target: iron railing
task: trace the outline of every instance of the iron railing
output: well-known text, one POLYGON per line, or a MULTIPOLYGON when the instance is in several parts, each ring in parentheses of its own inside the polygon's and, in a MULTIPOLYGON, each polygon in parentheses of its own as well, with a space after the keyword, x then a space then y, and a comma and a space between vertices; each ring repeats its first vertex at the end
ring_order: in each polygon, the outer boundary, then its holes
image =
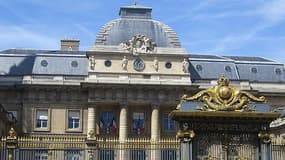
MULTIPOLYGON (((105 137, 96 137, 93 141, 88 140, 84 137, 65 137, 43 136, 27 136, 25 137, 17 137, 17 143, 15 147, 12 151, 14 160, 117 160, 121 159, 128 160, 174 160, 178 159, 179 155, 179 142, 174 138, 163 138, 158 141, 153 141, 149 138, 129 138, 124 141, 119 141, 119 138, 105 137)), ((7 137, 2 137, 0 145, 0 160, 9 160, 9 152, 12 152, 7 145, 7 137)))
MULTIPOLYGON (((124 141, 120 141, 118 138, 106 137, 97 137, 93 140, 91 142, 84 137, 76 137, 72 136, 68 137, 50 136, 26 136, 22 137, 17 137, 17 143, 14 148, 9 148, 8 140, 7 137, 2 137, 0 143, 0 160, 9 160, 9 151, 13 156, 13 160, 122 160, 120 159, 129 160, 179 160, 179 143, 177 139, 173 138, 163 138, 155 142, 148 138, 129 138, 124 141)), ((277 143, 272 143, 272 160, 281 160, 285 159, 285 144, 277 143)))

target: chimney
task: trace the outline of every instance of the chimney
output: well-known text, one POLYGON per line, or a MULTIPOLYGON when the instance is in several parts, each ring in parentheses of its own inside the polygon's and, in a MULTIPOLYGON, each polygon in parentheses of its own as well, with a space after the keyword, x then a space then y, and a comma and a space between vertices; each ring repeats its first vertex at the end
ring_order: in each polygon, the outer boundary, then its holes
POLYGON ((80 41, 79 39, 62 39, 61 42, 61 50, 70 51, 79 51, 79 47, 80 41))

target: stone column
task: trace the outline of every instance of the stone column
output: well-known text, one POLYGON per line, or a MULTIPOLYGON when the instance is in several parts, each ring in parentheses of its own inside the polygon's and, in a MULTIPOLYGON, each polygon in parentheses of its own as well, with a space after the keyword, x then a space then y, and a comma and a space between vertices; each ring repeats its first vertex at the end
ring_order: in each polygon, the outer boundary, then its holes
POLYGON ((120 109, 120 113, 119 128, 119 139, 120 145, 119 156, 119 160, 126 160, 127 158, 127 147, 126 149, 125 144, 127 139, 128 133, 127 115, 127 106, 126 104, 122 104, 120 109))
POLYGON ((151 140, 154 142, 158 142, 160 138, 160 130, 159 115, 159 105, 155 104, 156 105, 152 105, 151 123, 151 140))
POLYGON ((159 106, 158 104, 154 104, 150 107, 152 107, 151 122, 151 141, 152 145, 151 158, 153 160, 160 159, 159 156, 160 156, 159 153, 160 153, 159 150, 158 145, 160 137, 160 131, 159 114, 159 106))
POLYGON ((95 136, 96 132, 96 110, 95 106, 89 106, 88 109, 88 113, 87 128, 87 138, 95 138, 91 136, 95 136))

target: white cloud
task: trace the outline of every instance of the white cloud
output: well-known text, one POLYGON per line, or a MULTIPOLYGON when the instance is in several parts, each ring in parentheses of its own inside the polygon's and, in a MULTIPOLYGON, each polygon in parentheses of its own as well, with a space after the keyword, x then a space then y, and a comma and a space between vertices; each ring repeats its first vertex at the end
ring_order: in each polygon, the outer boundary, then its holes
POLYGON ((96 35, 92 32, 94 31, 89 30, 88 28, 81 24, 75 24, 75 27, 81 31, 83 33, 84 33, 91 38, 94 38, 96 35))
POLYGON ((266 3, 260 8, 259 8, 258 12, 268 20, 268 21, 273 22, 277 22, 283 20, 284 20, 285 16, 285 0, 271 0, 273 1, 269 1, 266 3))
POLYGON ((25 28, 17 26, 5 26, 1 25, 0 28, 0 46, 1 50, 3 49, 7 49, 7 47, 11 46, 23 48, 32 48, 30 47, 36 48, 40 48, 44 49, 51 48, 58 48, 57 44, 58 40, 57 38, 54 38, 25 28))
POLYGON ((219 53, 225 52, 228 50, 234 49, 238 49, 239 48, 258 37, 260 32, 268 28, 278 24, 284 20, 285 14, 285 0, 276 0, 274 1, 270 1, 257 8, 255 11, 249 11, 248 14, 244 14, 248 16, 251 15, 258 15, 262 16, 263 20, 250 28, 247 32, 243 33, 232 33, 226 36, 219 40, 217 40, 216 46, 208 51, 212 52, 221 52, 219 53))

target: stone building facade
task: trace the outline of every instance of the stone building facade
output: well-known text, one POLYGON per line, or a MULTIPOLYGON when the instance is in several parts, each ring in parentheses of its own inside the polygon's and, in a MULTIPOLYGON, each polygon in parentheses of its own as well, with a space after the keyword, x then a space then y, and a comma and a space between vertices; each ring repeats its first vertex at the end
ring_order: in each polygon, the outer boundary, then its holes
MULTIPOLYGON (((285 102, 285 75, 284 64, 260 57, 202 55, 189 53, 181 47, 179 39, 174 31, 168 26, 159 21, 153 20, 151 16, 151 8, 137 5, 120 7, 119 18, 109 22, 102 27, 97 35, 95 44, 87 51, 79 51, 79 40, 62 40, 62 50, 9 49, 0 52, 0 103, 9 111, 13 112, 18 120, 16 127, 18 133, 24 135, 52 135, 61 136, 70 135, 89 136, 88 133, 94 131, 97 137, 118 137, 122 143, 129 137, 149 137, 154 143, 163 137, 175 137, 177 125, 167 115, 176 108, 183 94, 193 95, 200 90, 213 85, 222 74, 231 80, 231 84, 257 95, 264 95, 271 106, 272 111, 284 112, 285 102)), ((282 130, 280 140, 284 134, 284 119, 280 118, 273 125, 278 131, 282 130)))

